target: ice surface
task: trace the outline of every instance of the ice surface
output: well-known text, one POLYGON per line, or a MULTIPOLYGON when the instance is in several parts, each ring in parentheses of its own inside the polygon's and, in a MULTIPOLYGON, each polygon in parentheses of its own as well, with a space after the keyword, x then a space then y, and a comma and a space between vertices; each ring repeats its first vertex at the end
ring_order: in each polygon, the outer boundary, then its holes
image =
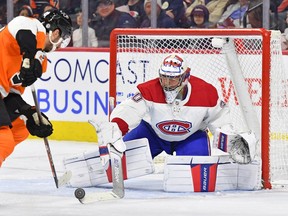
MULTIPOLYGON (((18 145, 13 153, 4 163, 0 169, 0 216, 43 216, 99 216, 103 215, 108 216, 139 216, 143 215, 148 216, 156 215, 163 216, 183 216, 181 215, 197 216, 201 215, 206 216, 243 216, 288 215, 288 193, 287 189, 252 191, 219 192, 211 193, 167 193, 162 191, 162 174, 160 173, 133 179, 125 181, 126 193, 125 198, 120 200, 104 201, 86 205, 80 204, 74 196, 74 188, 63 187, 56 189, 50 168, 43 140, 39 139, 30 139, 18 145)), ((62 175, 64 171, 62 163, 63 158, 71 156, 87 150, 88 151, 94 149, 94 144, 90 143, 85 143, 49 140, 51 150, 58 177, 62 175)), ((108 187, 100 188, 90 188, 86 189, 87 193, 98 191, 103 191, 110 190, 110 184, 108 187)))

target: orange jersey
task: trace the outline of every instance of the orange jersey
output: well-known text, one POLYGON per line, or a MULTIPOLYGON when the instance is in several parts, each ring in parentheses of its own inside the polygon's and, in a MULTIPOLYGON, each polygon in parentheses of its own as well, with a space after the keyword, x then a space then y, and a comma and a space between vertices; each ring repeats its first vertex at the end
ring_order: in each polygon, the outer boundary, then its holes
MULTIPOLYGON (((11 78, 20 72, 23 57, 22 53, 24 49, 32 53, 36 53, 36 49, 44 49, 46 37, 46 30, 42 24, 36 19, 22 16, 18 16, 8 23, 9 24, 0 30, 0 94, 4 98, 11 92, 22 94, 25 88, 20 85, 15 85, 11 82, 11 78), (21 37, 21 30, 24 30, 30 34, 31 34, 30 38, 25 38, 21 37), (33 44, 33 41, 36 41, 36 44, 33 44)), ((45 55, 45 59, 42 63, 43 72, 45 72, 47 68, 47 58, 45 55)))

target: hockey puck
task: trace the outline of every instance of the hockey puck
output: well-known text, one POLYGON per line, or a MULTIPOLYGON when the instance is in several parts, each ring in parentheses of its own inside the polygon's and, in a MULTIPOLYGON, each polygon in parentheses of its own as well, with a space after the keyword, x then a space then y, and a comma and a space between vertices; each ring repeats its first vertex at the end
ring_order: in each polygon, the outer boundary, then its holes
POLYGON ((85 196, 85 190, 81 188, 77 188, 74 193, 75 197, 80 200, 84 198, 85 196))

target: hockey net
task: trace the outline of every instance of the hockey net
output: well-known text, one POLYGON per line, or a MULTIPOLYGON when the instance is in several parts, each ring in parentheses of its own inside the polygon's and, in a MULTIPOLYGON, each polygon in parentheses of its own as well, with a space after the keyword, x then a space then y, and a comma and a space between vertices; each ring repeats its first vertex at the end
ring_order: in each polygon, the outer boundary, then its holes
POLYGON ((147 81, 158 76, 158 69, 164 57, 173 52, 182 54, 191 69, 191 74, 201 78, 214 85, 217 89, 220 97, 230 106, 232 120, 235 128, 239 131, 253 130, 260 140, 257 150, 259 155, 262 159, 262 175, 264 188, 270 188, 278 183, 282 183, 288 181, 288 102, 287 98, 288 80, 282 65, 282 57, 280 32, 261 29, 224 30, 210 29, 114 29, 111 35, 110 52, 110 97, 115 98, 116 104, 131 96, 135 93, 137 84, 147 81))

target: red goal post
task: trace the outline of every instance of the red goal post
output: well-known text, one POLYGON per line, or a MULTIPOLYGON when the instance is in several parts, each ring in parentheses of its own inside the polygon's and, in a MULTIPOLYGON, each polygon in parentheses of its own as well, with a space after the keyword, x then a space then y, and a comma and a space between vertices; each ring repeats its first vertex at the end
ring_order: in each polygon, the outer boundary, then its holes
POLYGON ((191 68, 191 74, 199 77, 214 85, 225 102, 229 104, 234 125, 239 131, 252 130, 259 136, 260 141, 255 151, 262 160, 262 176, 264 188, 270 188, 288 180, 288 136, 287 132, 288 124, 288 103, 287 96, 288 84, 287 75, 282 66, 281 32, 262 29, 113 29, 110 38, 110 74, 109 97, 115 99, 116 104, 135 93, 137 84, 158 76, 158 69, 164 56, 171 52, 181 53, 191 68))

